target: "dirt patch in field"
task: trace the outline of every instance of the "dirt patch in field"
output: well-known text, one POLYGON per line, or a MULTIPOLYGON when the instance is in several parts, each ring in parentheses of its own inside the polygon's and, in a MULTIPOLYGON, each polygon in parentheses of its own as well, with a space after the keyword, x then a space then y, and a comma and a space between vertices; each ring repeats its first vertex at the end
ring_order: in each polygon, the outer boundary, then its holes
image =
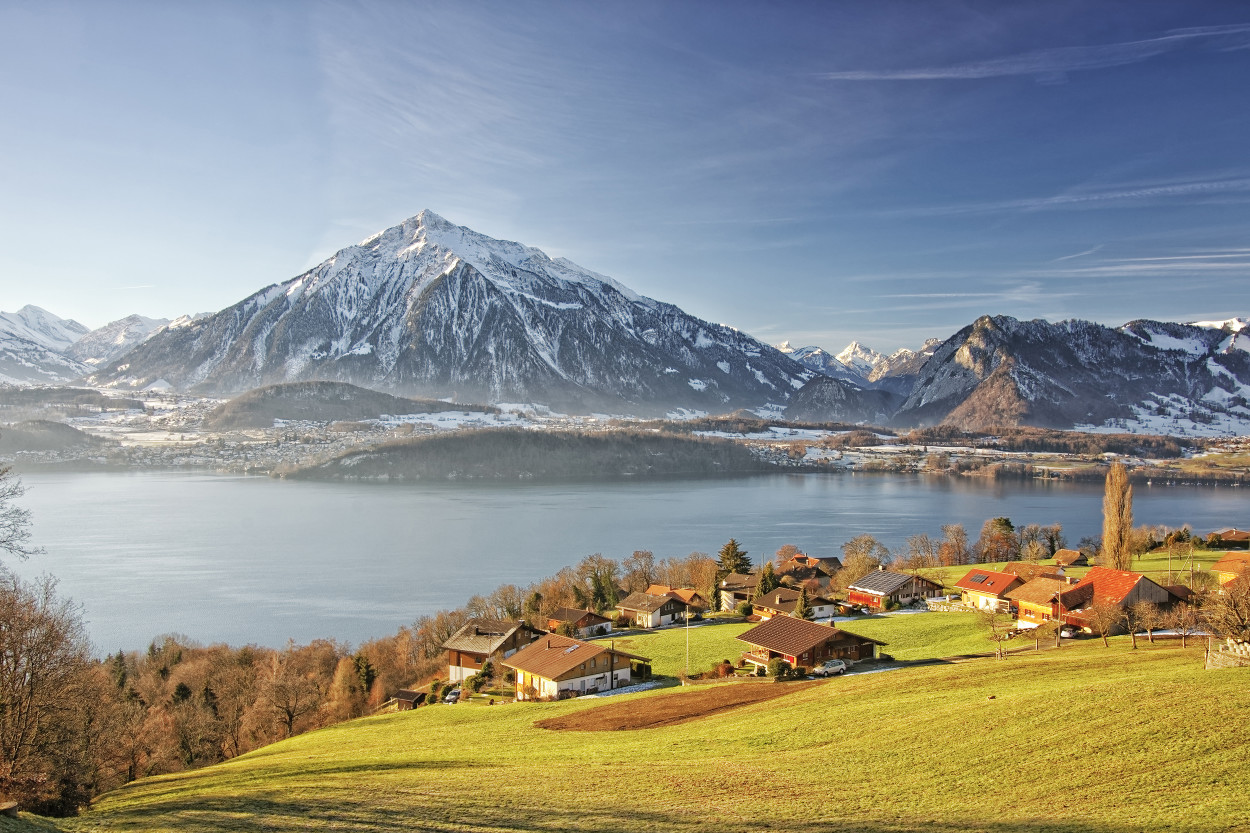
POLYGON ((669 726, 714 715, 736 708, 766 701, 807 689, 815 683, 748 682, 710 687, 652 696, 619 703, 609 703, 572 714, 538 721, 534 725, 543 729, 570 731, 618 731, 669 726))

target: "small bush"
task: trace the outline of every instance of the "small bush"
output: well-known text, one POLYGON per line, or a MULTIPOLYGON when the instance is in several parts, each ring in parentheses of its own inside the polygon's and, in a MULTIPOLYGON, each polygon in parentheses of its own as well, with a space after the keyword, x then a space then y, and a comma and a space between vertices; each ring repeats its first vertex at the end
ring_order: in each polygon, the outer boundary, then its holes
POLYGON ((784 679, 791 670, 791 666, 789 662, 779 657, 775 657, 767 662, 767 675, 779 679, 784 679))
POLYGON ((738 613, 745 617, 750 616, 753 612, 753 604, 749 601, 743 601, 737 605, 736 609, 738 613))
POLYGON ((804 679, 807 675, 807 669, 803 666, 796 666, 790 671, 790 676, 794 679, 804 679))
POLYGON ((718 678, 724 678, 734 676, 734 669, 732 664, 726 661, 713 665, 711 672, 711 676, 718 678))

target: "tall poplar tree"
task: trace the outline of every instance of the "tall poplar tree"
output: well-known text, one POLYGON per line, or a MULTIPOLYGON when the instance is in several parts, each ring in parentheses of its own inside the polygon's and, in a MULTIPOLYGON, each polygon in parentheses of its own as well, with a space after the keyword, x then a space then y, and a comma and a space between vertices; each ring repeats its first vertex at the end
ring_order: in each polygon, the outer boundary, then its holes
POLYGON ((1103 515, 1102 555, 1105 565, 1120 570, 1129 570, 1132 561, 1131 535, 1133 518, 1132 511, 1132 489, 1125 466, 1118 461, 1113 463, 1106 477, 1103 505, 1103 515))

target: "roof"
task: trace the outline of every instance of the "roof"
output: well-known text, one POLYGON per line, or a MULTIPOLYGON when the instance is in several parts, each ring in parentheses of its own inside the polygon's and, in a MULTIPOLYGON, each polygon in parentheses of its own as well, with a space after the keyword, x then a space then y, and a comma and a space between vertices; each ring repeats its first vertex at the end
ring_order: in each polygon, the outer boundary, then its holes
MULTIPOLYGON (((788 614, 793 612, 800 596, 800 591, 779 587, 751 601, 754 606, 788 614)), ((816 595, 808 595, 808 605, 827 604, 831 601, 823 596, 816 595)))
POLYGON ((649 612, 659 611, 666 603, 673 603, 679 605, 685 605, 681 600, 670 594, 656 595, 640 592, 635 592, 617 603, 617 608, 621 610, 633 610, 649 612))
POLYGON ((604 654, 611 654, 650 663, 649 658, 612 649, 603 645, 554 634, 548 634, 523 648, 501 663, 511 668, 548 679, 555 679, 574 669, 581 664, 604 654))
POLYGON ((689 604, 695 606, 700 606, 706 603, 703 597, 697 590, 690 588, 675 588, 665 585, 653 584, 647 588, 644 592, 649 595, 661 595, 670 594, 685 604, 689 604), (698 602, 693 601, 697 598, 698 602))
POLYGON ((1228 553, 1213 565, 1211 569, 1214 572, 1228 573, 1235 574, 1250 568, 1250 552, 1244 552, 1242 553, 1228 553))
POLYGON ((470 620, 441 646, 445 649, 488 655, 496 651, 520 628, 529 628, 524 622, 476 618, 470 620))
POLYGON ((758 577, 754 575, 748 574, 730 573, 725 576, 720 583, 720 589, 729 590, 753 590, 758 584, 758 577))
POLYGON ((801 553, 779 565, 778 570, 782 572, 804 571, 819 572, 831 576, 842 568, 842 562, 836 557, 817 558, 806 554, 801 553))
POLYGON ((1016 575, 1026 582, 1032 579, 1045 576, 1055 578, 1062 577, 1063 573, 1062 565, 1048 566, 1027 562, 1012 562, 1002 567, 1002 572, 1016 575))
POLYGON ((1222 541, 1250 541, 1250 531, 1240 530, 1234 527, 1216 530, 1212 533, 1218 535, 1222 541))
POLYGON ((1014 574, 981 569, 972 569, 954 585, 958 588, 987 595, 1001 597, 1009 590, 1024 582, 1019 576, 1014 574))
MULTIPOLYGON (((913 576, 886 570, 875 570, 848 586, 847 590, 852 590, 887 596, 908 584, 913 576)), ((925 581, 931 584, 936 584, 928 579, 917 576, 918 581, 925 581)))
POLYGON ((1065 607, 1073 608, 1084 603, 1091 604, 1099 600, 1117 604, 1122 603, 1140 582, 1151 581, 1142 574, 1126 571, 1121 571, 1099 566, 1091 567, 1084 578, 1072 588, 1063 593, 1061 599, 1065 607))
POLYGON ((1087 560, 1087 556, 1078 550, 1068 549, 1060 549, 1055 552, 1054 560, 1057 565, 1070 565, 1078 562, 1082 560, 1087 560))
POLYGON ((611 620, 593 611, 573 608, 561 607, 552 612, 549 621, 565 622, 574 623, 584 618, 588 619, 591 625, 609 623, 611 620))
POLYGON ((1173 597, 1178 601, 1187 603, 1191 602, 1196 595, 1193 590, 1183 585, 1168 585, 1163 587, 1173 597))
POLYGON ((887 643, 867 638, 837 628, 787 616, 770 618, 736 638, 746 643, 790 656, 797 656, 832 639, 847 639, 883 645, 887 643))
POLYGON ((1063 579, 1048 577, 1037 577, 1009 591, 1006 597, 1015 601, 1038 605, 1048 605, 1054 602, 1056 594, 1071 586, 1063 579))

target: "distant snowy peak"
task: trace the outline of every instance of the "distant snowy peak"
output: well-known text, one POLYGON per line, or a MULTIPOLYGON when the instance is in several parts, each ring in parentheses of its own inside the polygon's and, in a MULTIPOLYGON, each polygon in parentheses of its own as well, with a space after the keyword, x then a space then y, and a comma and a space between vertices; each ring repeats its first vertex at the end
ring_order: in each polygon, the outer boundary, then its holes
POLYGON ((1250 318, 1244 317, 1237 317, 1221 321, 1203 321, 1191 322, 1190 326, 1200 327, 1210 329, 1225 330, 1230 332, 1239 333, 1246 329, 1250 322, 1250 318))
POLYGON ((130 315, 125 318, 114 321, 84 335, 71 345, 65 352, 68 357, 92 366, 97 366, 120 356, 149 337, 160 328, 171 323, 166 319, 153 319, 138 315, 130 315))
POLYGON ((854 341, 835 356, 838 361, 855 372, 866 380, 880 361, 885 358, 882 354, 863 346, 858 341, 854 341))
POLYGON ((14 313, 0 312, 0 336, 14 336, 56 352, 62 352, 89 331, 86 327, 71 319, 63 319, 37 306, 27 305, 14 313))

